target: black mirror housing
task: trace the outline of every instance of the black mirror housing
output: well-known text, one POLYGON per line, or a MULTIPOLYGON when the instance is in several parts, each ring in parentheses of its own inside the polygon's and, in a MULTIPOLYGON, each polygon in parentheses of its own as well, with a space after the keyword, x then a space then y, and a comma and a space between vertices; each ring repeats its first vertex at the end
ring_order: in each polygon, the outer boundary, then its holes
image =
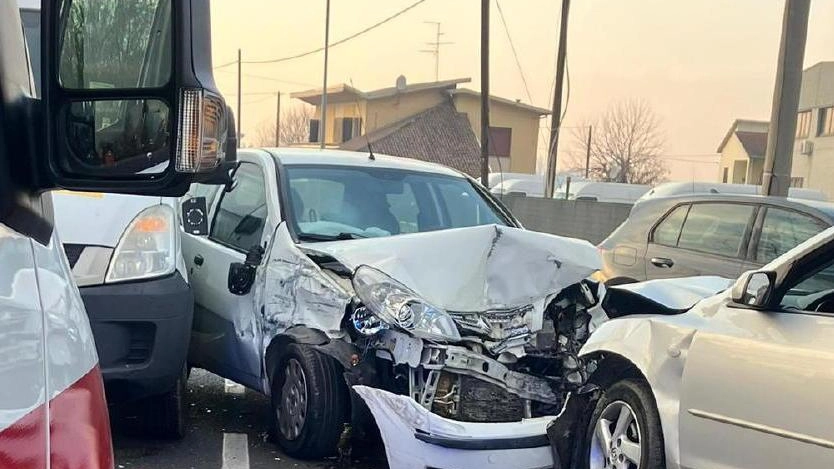
POLYGON ((42 2, 41 25, 42 100, 41 115, 43 137, 35 150, 39 190, 60 187, 77 190, 181 197, 192 183, 197 181, 226 182, 231 162, 235 159, 234 129, 228 126, 233 119, 214 81, 212 72, 209 0, 158 0, 142 19, 135 16, 140 7, 129 10, 137 0, 46 0, 42 2), (130 10, 132 24, 147 22, 149 31, 141 38, 148 47, 132 55, 135 60, 125 66, 139 79, 119 77, 106 84, 96 81, 118 62, 94 49, 108 44, 91 46, 98 30, 116 29, 126 14, 130 10), (83 15, 84 10, 100 9, 110 15, 83 15))
POLYGON ((237 262, 231 264, 229 269, 227 285, 230 292, 236 295, 245 295, 250 292, 255 280, 257 268, 261 263, 265 252, 263 247, 256 245, 251 248, 247 253, 246 259, 243 263, 237 262))
POLYGON ((194 197, 182 202, 181 207, 181 217, 184 231, 192 235, 201 236, 208 235, 208 222, 207 215, 208 213, 206 199, 205 197, 194 197))

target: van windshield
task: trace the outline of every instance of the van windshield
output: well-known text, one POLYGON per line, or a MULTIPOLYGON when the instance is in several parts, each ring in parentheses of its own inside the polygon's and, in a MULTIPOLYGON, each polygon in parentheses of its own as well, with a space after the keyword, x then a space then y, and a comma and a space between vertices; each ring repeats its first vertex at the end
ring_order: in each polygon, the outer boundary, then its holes
POLYGON ((323 241, 385 236, 491 224, 508 225, 509 223, 491 202, 465 178, 395 169, 321 165, 292 165, 287 167, 288 185, 286 196, 291 203, 289 218, 300 241, 323 241))

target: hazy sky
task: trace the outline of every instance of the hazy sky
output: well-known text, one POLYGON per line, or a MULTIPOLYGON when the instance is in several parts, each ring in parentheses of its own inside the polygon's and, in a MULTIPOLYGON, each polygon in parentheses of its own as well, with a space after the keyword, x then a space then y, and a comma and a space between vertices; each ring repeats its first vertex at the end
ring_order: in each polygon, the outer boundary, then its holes
MULTIPOLYGON (((734 118, 769 119, 784 1, 780 0, 573 0, 570 14, 568 53, 570 96, 564 125, 568 127, 601 114, 612 103, 628 99, 645 99, 660 118, 672 180, 716 179, 718 170, 715 150, 734 118)), ((363 90, 392 86, 397 76, 403 73, 410 83, 434 80, 434 56, 419 51, 434 39, 435 27, 425 21, 441 21, 444 40, 455 43, 441 47, 440 79, 472 77, 472 89, 479 89, 480 2, 476 0, 426 0, 407 13, 366 34, 330 50, 329 84, 350 83, 363 90)), ((325 0, 213 0, 212 5, 213 51, 215 66, 234 61, 240 47, 245 61, 286 57, 323 45, 325 0)), ((494 1, 491 5, 491 93, 550 108, 554 72, 560 0, 499 0, 533 98, 527 96, 494 1)), ((279 91, 286 93, 321 86, 324 54, 318 53, 304 58, 266 65, 244 64, 242 127, 250 136, 261 123, 275 119, 275 97, 264 93, 279 91)), ((331 0, 331 44, 403 8, 417 0, 331 0)), ((834 58, 834 0, 813 0, 805 60, 806 66, 834 58)), ((217 83, 231 105, 236 105, 236 65, 215 70, 217 83)), ((566 131, 559 149, 562 163, 573 141, 566 131)), ((291 105, 287 95, 281 105, 291 105)))

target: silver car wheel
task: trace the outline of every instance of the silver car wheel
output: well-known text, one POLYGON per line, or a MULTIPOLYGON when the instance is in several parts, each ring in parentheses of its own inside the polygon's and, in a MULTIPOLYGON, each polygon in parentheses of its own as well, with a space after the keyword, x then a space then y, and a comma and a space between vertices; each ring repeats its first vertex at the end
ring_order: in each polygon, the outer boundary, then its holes
POLYGON ((595 423, 590 449, 588 468, 593 469, 639 469, 642 452, 642 445, 641 432, 634 410, 624 401, 614 401, 606 406, 595 423))
POLYGON ((291 441, 299 437, 304 426, 307 413, 307 400, 306 377, 299 361, 291 357, 286 363, 284 371, 284 381, 281 389, 280 404, 277 408, 277 413, 279 428, 284 438, 291 441))

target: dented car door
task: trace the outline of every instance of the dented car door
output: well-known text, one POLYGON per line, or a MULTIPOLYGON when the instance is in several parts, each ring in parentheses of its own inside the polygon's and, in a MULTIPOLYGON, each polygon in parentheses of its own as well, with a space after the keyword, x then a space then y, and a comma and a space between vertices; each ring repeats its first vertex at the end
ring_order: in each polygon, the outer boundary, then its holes
POLYGON ((269 161, 256 155, 241 155, 241 165, 234 176, 234 182, 228 190, 221 190, 209 215, 209 233, 207 237, 184 234, 183 249, 192 277, 195 299, 194 321, 189 359, 191 363, 256 389, 260 389, 261 371, 260 329, 251 291, 244 294, 233 294, 228 287, 230 267, 233 263, 244 263, 249 250, 267 245, 277 223, 277 203, 269 197, 269 176, 274 177, 274 170, 269 161))

